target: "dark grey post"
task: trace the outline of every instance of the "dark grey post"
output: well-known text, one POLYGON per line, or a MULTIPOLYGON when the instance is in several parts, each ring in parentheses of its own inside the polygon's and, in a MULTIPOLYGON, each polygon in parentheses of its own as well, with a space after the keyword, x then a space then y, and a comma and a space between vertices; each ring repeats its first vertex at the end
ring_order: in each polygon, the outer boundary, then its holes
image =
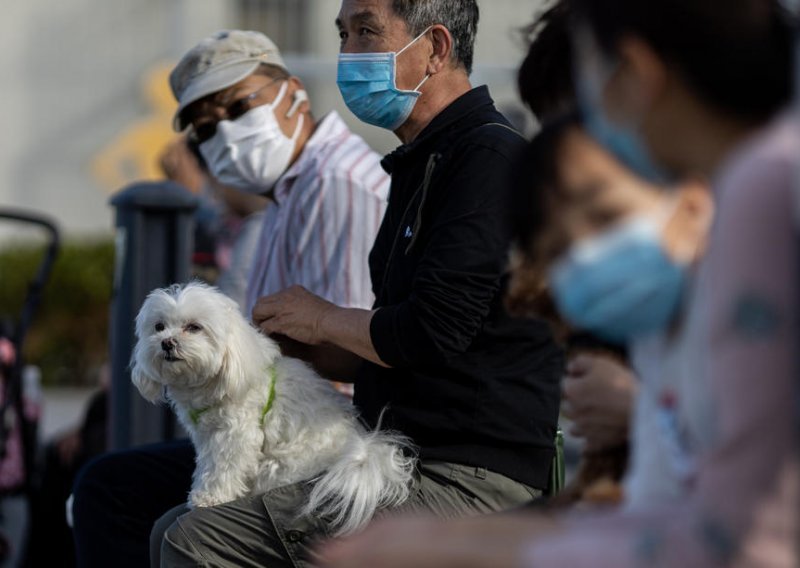
POLYGON ((112 448, 119 449, 173 438, 175 422, 170 409, 165 406, 154 406, 142 398, 131 383, 129 363, 134 343, 134 319, 148 293, 154 289, 178 282, 186 282, 190 277, 194 224, 193 214, 199 201, 187 190, 172 182, 136 183, 111 198, 111 205, 116 208, 116 253, 111 325, 111 344, 112 374, 110 440, 112 448))

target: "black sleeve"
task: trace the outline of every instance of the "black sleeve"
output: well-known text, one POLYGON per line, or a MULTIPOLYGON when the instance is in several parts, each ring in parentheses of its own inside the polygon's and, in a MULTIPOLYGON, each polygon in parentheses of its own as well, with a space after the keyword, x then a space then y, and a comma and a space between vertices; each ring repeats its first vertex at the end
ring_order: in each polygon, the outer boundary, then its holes
POLYGON ((399 304, 381 308, 374 315, 371 326, 371 337, 377 353, 385 363, 398 368, 440 363, 467 350, 485 322, 500 288, 502 276, 507 269, 510 234, 506 213, 508 190, 507 175, 510 164, 507 153, 479 144, 469 144, 447 168, 444 176, 438 175, 435 190, 442 198, 437 207, 424 222, 427 228, 422 256, 413 279, 412 292, 409 299, 399 304))

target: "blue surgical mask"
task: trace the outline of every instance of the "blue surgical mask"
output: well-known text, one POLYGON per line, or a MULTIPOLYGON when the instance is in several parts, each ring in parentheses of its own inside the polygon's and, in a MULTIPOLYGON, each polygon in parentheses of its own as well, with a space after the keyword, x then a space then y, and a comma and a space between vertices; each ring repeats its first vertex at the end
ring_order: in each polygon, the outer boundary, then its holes
POLYGON ((585 128, 590 135, 594 139, 604 147, 624 165, 635 174, 646 181, 658 185, 668 184, 671 178, 651 159, 648 151, 637 133, 630 129, 617 126, 605 117, 599 106, 586 101, 583 96, 579 96, 579 103, 585 128))
POLYGON ((578 103, 586 129, 593 138, 604 147, 634 173, 646 181, 660 185, 668 183, 671 178, 651 157, 646 145, 642 140, 637 128, 617 124, 606 117, 603 111, 603 95, 614 71, 614 66, 600 56, 600 50, 584 29, 584 33, 577 32, 578 50, 585 55, 576 78, 578 103))
POLYGON ((420 88, 430 76, 426 76, 414 90, 400 90, 396 86, 397 57, 427 33, 427 29, 398 52, 368 53, 343 53, 339 55, 337 83, 345 103, 354 115, 366 123, 393 131, 406 122, 421 94, 420 88))
POLYGON ((664 220, 642 215, 627 220, 604 234, 576 243, 550 270, 550 285, 560 313, 574 326, 614 342, 625 343, 633 339, 664 330, 670 325, 679 310, 687 280, 687 267, 670 259, 661 242, 664 220))

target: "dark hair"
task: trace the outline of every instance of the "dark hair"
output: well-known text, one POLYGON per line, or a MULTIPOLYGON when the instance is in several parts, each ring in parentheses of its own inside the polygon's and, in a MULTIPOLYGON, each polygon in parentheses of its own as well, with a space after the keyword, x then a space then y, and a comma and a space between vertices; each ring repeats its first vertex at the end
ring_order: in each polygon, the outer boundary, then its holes
POLYGON ((586 23, 596 38, 601 49, 609 54, 615 53, 619 42, 625 36, 636 36, 648 43, 666 62, 676 68, 690 87, 708 103, 746 118, 761 119, 772 114, 790 99, 792 88, 793 22, 777 0, 570 0, 579 24, 586 23))
POLYGON ((521 31, 529 44, 528 53, 519 70, 517 80, 520 97, 541 123, 576 106, 576 92, 573 73, 573 51, 570 33, 570 14, 568 4, 564 1, 559 1, 538 16, 534 22, 521 31))
POLYGON ((543 124, 542 129, 524 148, 517 157, 514 182, 511 199, 510 222, 514 243, 522 249, 529 250, 534 245, 549 216, 547 209, 550 194, 558 185, 558 156, 563 141, 567 133, 574 128, 580 128, 582 124, 579 113, 571 112, 543 124))
POLYGON ((523 149, 516 158, 515 173, 508 213, 512 236, 515 260, 512 265, 512 277, 506 297, 506 305, 511 313, 526 315, 538 314, 556 324, 560 321, 546 288, 546 264, 552 260, 540 240, 552 214, 551 207, 557 202, 558 180, 558 157, 566 134, 575 128, 581 127, 581 121, 578 113, 568 113, 544 124, 541 130, 523 149))
POLYGON ((424 32, 426 28, 436 24, 441 24, 448 29, 453 38, 453 59, 466 70, 469 75, 472 71, 474 54, 474 48, 479 18, 479 9, 476 0, 392 0, 393 11, 405 21, 410 34, 415 37, 424 32))

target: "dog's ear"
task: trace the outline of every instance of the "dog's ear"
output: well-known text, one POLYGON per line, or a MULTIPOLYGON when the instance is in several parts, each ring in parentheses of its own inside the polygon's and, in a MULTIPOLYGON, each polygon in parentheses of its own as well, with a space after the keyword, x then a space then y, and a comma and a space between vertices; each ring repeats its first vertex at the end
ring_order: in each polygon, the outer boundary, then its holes
POLYGON ((270 341, 262 336, 238 311, 237 307, 233 306, 230 313, 230 324, 228 332, 225 336, 223 356, 220 374, 217 380, 217 394, 220 398, 226 395, 234 399, 244 396, 252 387, 252 383, 264 381, 265 374, 274 360, 279 354, 278 348, 270 341))
POLYGON ((216 386, 218 400, 226 396, 236 400, 246 392, 248 378, 253 372, 253 368, 259 358, 257 353, 252 353, 252 343, 247 336, 246 330, 234 315, 226 338, 223 347, 222 363, 216 386))
POLYGON ((143 397, 150 402, 156 404, 165 400, 164 395, 164 389, 163 385, 155 380, 139 365, 134 363, 131 372, 132 382, 143 397))

